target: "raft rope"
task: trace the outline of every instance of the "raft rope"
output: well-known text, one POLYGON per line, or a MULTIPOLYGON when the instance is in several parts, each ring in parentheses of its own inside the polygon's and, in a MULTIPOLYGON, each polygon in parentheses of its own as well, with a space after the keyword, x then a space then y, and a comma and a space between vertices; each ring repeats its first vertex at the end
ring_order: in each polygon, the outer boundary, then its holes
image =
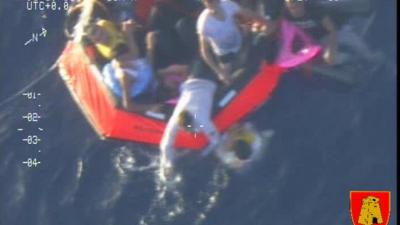
POLYGON ((96 0, 85 0, 83 3, 83 9, 78 22, 75 27, 74 33, 75 39, 74 41, 78 43, 81 42, 81 41, 84 36, 86 32, 87 27, 89 26, 91 21, 91 17, 96 0))
POLYGON ((361 36, 364 37, 365 37, 371 26, 375 20, 376 16, 376 12, 373 12, 368 18, 366 23, 361 32, 361 36))
POLYGON ((42 80, 51 74, 52 71, 56 69, 59 63, 60 59, 60 57, 49 69, 25 86, 20 90, 14 94, 10 96, 4 100, 0 102, 0 108, 14 100, 28 90, 33 87, 42 80))
MULTIPOLYGON (((84 0, 83 5, 83 10, 81 15, 80 16, 78 24, 75 27, 75 41, 79 42, 83 36, 84 36, 86 27, 90 24, 90 19, 93 9, 96 0, 84 0)), ((50 75, 52 71, 56 69, 58 66, 61 57, 59 57, 53 65, 46 71, 28 84, 26 85, 20 90, 14 94, 10 96, 4 100, 0 102, 0 108, 7 104, 11 102, 27 91, 33 87, 42 80, 50 75)))

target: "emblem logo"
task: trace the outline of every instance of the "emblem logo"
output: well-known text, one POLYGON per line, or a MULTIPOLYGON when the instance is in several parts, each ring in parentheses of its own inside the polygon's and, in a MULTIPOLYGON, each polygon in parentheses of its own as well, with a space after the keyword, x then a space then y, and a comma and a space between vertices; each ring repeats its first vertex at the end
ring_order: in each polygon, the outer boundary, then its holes
POLYGON ((388 225, 389 218, 390 212, 390 191, 350 191, 350 209, 352 220, 354 225, 388 225))

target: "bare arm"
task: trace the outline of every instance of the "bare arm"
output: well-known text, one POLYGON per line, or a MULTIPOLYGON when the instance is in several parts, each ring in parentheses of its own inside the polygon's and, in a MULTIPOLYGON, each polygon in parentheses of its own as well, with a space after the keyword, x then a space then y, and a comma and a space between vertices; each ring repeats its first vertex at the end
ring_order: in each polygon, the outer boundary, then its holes
POLYGON ((203 35, 199 35, 199 39, 200 43, 199 42, 200 49, 200 53, 203 59, 210 67, 216 74, 220 80, 226 82, 224 83, 229 83, 230 79, 218 65, 218 64, 213 58, 209 49, 209 47, 205 37, 203 35))
POLYGON ((116 67, 115 65, 116 75, 117 79, 118 79, 121 86, 122 92, 122 104, 125 109, 129 111, 136 112, 144 112, 149 110, 153 110, 157 109, 160 105, 156 104, 147 104, 145 105, 141 104, 137 104, 131 101, 130 98, 130 93, 131 89, 130 87, 134 84, 135 80, 135 79, 125 74, 124 73, 123 69, 120 67, 120 63, 118 61, 116 67))
POLYGON ((134 37, 133 32, 136 25, 133 20, 129 20, 122 23, 122 31, 125 36, 129 50, 128 54, 125 54, 117 58, 116 73, 118 79, 122 88, 122 100, 123 106, 126 110, 134 112, 143 112, 151 110, 157 110, 160 106, 160 104, 138 104, 130 100, 130 89, 135 81, 134 78, 127 76, 122 69, 124 63, 138 58, 139 56, 139 51, 136 40, 134 37))
POLYGON ((170 121, 168 121, 168 123, 161 140, 160 145, 161 155, 161 159, 160 164, 167 167, 172 167, 172 163, 174 158, 174 150, 175 152, 174 145, 175 141, 178 130, 177 120, 176 117, 171 117, 170 121))
POLYGON ((220 135, 219 133, 212 122, 211 121, 209 125, 205 125, 204 130, 207 136, 209 143, 208 141, 208 146, 204 149, 202 154, 203 156, 207 155, 213 151, 218 147, 220 140, 220 135))
POLYGON ((133 35, 134 29, 136 25, 133 21, 134 20, 129 20, 122 23, 122 31, 127 41, 127 43, 129 50, 129 57, 132 58, 138 58, 139 56, 139 51, 136 40, 133 35))
POLYGON ((115 68, 116 77, 118 80, 120 84, 122 91, 122 104, 124 108, 128 108, 130 104, 130 99, 129 88, 131 85, 131 83, 135 82, 133 78, 130 78, 126 75, 121 67, 121 63, 118 61, 116 62, 112 62, 114 63, 113 67, 115 68))
POLYGON ((179 128, 177 122, 177 116, 173 115, 168 122, 162 137, 160 144, 160 152, 159 175, 161 180, 164 181, 168 181, 171 176, 172 171, 175 152, 174 146, 176 138, 177 133, 179 128))
POLYGON ((327 60, 328 63, 332 63, 333 61, 333 55, 335 50, 337 46, 337 33, 335 24, 329 16, 325 16, 322 21, 322 23, 323 27, 327 30, 329 34, 328 39, 328 45, 326 50, 326 54, 328 55, 326 60, 327 60))

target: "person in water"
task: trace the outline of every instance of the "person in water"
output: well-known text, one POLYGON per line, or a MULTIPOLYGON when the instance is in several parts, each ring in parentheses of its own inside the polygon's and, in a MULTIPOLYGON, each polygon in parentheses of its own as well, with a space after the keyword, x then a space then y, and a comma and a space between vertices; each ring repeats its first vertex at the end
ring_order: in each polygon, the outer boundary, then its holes
POLYGON ((122 107, 129 111, 142 112, 159 108, 160 104, 149 104, 148 99, 156 87, 157 83, 164 85, 170 90, 177 89, 177 85, 169 79, 170 75, 182 81, 186 78, 188 71, 187 66, 183 65, 174 65, 156 72, 161 76, 155 76, 152 67, 147 58, 140 54, 136 40, 134 36, 135 22, 132 20, 122 22, 121 31, 111 22, 107 20, 99 20, 89 29, 89 37, 96 47, 100 55, 109 61, 103 68, 104 83, 112 90, 114 94, 122 98, 122 107), (157 78, 160 82, 154 82, 157 78))
POLYGON ((304 30, 315 40, 322 43, 325 47, 323 54, 323 59, 327 64, 334 65, 343 63, 350 58, 348 55, 343 54, 337 50, 339 45, 348 47, 364 59, 370 62, 375 62, 381 58, 380 54, 371 51, 361 37, 352 30, 350 26, 345 25, 339 30, 337 30, 337 26, 328 14, 309 5, 305 1, 295 0, 285 0, 285 8, 283 14, 285 18, 304 30))
POLYGON ((202 0, 205 6, 205 8, 197 20, 197 31, 199 38, 199 50, 203 59, 216 74, 223 83, 227 85, 231 83, 232 78, 230 75, 234 69, 233 65, 241 65, 238 59, 245 58, 240 55, 244 53, 244 42, 240 27, 237 22, 239 18, 260 19, 264 19, 255 15, 248 10, 243 9, 236 3, 229 0, 202 0))
POLYGON ((171 169, 173 165, 175 150, 174 144, 178 131, 183 130, 194 132, 203 132, 208 136, 209 143, 207 148, 211 149, 215 147, 219 140, 219 133, 211 120, 211 115, 214 95, 217 87, 215 75, 208 69, 206 64, 200 60, 199 60, 194 63, 191 75, 181 86, 181 94, 171 117, 168 122, 160 143, 161 154, 160 161, 160 173, 161 177, 166 177, 165 171, 171 169))
POLYGON ((216 155, 225 166, 232 169, 240 169, 256 159, 264 148, 266 143, 267 143, 266 139, 268 139, 274 134, 269 131, 260 132, 249 122, 244 122, 246 123, 236 125, 224 134, 221 139, 221 143, 216 150, 216 155))

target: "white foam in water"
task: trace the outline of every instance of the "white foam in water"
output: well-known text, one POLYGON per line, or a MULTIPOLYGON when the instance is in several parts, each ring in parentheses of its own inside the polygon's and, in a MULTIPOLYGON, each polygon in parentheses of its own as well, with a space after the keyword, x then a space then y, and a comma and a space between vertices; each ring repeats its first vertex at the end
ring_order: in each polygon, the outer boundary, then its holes
POLYGON ((9 224, 15 224, 26 200, 27 194, 27 182, 28 170, 16 164, 14 169, 13 167, 11 179, 7 180, 2 188, 2 193, 0 193, 0 197, 2 200, 3 205, 0 209, 0 223, 2 220, 10 222, 9 224))
POLYGON ((65 189, 65 191, 62 198, 59 202, 60 205, 70 204, 74 202, 75 198, 75 196, 79 188, 81 179, 83 172, 83 160, 80 158, 76 161, 74 169, 75 173, 75 176, 71 178, 71 181, 70 181, 65 189))
POLYGON ((193 190, 193 194, 190 196, 197 196, 195 201, 192 199, 188 200, 182 195, 186 180, 182 174, 175 170, 166 179, 160 176, 160 170, 165 169, 161 165, 161 168, 156 169, 153 174, 154 175, 155 189, 156 193, 151 201, 151 204, 146 214, 142 216, 138 225, 163 224, 176 221, 183 216, 187 217, 189 215, 196 219, 194 224, 199 225, 205 220, 218 201, 222 191, 228 186, 229 180, 226 169, 220 165, 212 171, 212 176, 204 188, 200 188, 199 190, 193 190))
POLYGON ((158 168, 153 172, 156 192, 154 197, 151 201, 151 204, 147 212, 140 220, 140 225, 144 225, 153 224, 161 220, 170 222, 175 220, 179 216, 185 213, 185 201, 183 196, 181 192, 182 184, 184 183, 182 175, 178 173, 170 174, 170 178, 165 179, 160 176, 160 171, 166 168, 158 168))
POLYGON ((195 225, 200 225, 207 217, 207 216, 215 206, 216 205, 223 190, 226 189, 229 183, 229 178, 226 167, 218 166, 213 172, 213 176, 208 185, 209 187, 209 191, 205 193, 205 204, 199 212, 195 220, 195 225))
POLYGON ((103 210, 109 210, 115 207, 116 204, 122 195, 122 194, 127 181, 124 175, 119 173, 120 171, 116 170, 118 171, 111 171, 107 173, 105 178, 103 179, 104 181, 101 185, 101 187, 99 192, 99 196, 97 196, 99 203, 95 205, 96 209, 103 210))
MULTIPOLYGON (((113 209, 123 194, 125 190, 127 183, 131 179, 133 174, 137 172, 144 172, 153 170, 156 168, 157 162, 153 161, 150 159, 148 164, 143 165, 139 165, 138 161, 139 155, 141 152, 139 148, 131 149, 126 146, 123 146, 113 150, 115 154, 112 158, 112 168, 106 173, 102 179, 103 181, 99 186, 99 190, 95 196, 97 203, 93 204, 98 210, 109 210, 113 209)), ((144 154, 140 154, 140 156, 151 157, 144 154)))
POLYGON ((109 184, 116 193, 103 200, 104 206, 112 206, 114 202, 118 199, 126 183, 121 180, 128 180, 138 173, 145 173, 154 177, 154 194, 150 200, 150 205, 145 214, 141 216, 138 225, 165 224, 173 223, 182 218, 194 218, 194 225, 200 225, 207 219, 209 214, 218 202, 224 190, 229 185, 229 177, 226 168, 220 165, 215 168, 211 172, 209 180, 203 186, 193 191, 189 200, 183 195, 183 191, 186 184, 186 177, 176 169, 164 180, 160 175, 160 169, 166 169, 159 166, 159 152, 152 153, 147 149, 141 149, 137 146, 132 148, 124 146, 116 149, 117 153, 114 158, 113 163, 118 172, 119 179, 110 182, 109 184), (141 162, 144 158, 145 163, 141 162))
MULTIPOLYGON (((125 146, 120 148, 115 161, 121 173, 125 176, 129 173, 135 173, 150 172, 154 179, 154 189, 155 193, 150 201, 150 205, 146 212, 139 220, 139 225, 164 224, 168 224, 176 222, 186 218, 194 218, 192 224, 197 225, 203 224, 210 213, 218 203, 224 191, 229 185, 230 178, 227 167, 220 164, 213 169, 208 180, 203 187, 196 187, 196 190, 191 190, 191 196, 189 200, 182 194, 186 185, 186 179, 190 180, 189 176, 185 178, 181 172, 175 169, 166 177, 160 176, 160 170, 167 169, 159 165, 160 159, 159 152, 152 153, 147 149, 138 149, 136 145, 133 150, 125 146), (139 157, 147 158, 147 164, 139 163, 139 157)), ((265 149, 274 135, 274 130, 266 130, 261 133, 265 149)), ((264 148, 263 153, 266 153, 264 148)))
POLYGON ((143 150, 138 147, 135 147, 135 149, 130 149, 126 146, 122 146, 124 147, 119 148, 120 153, 119 151, 116 161, 116 167, 118 167, 121 172, 121 173, 125 174, 129 172, 142 172, 156 169, 158 166, 158 160, 156 156, 145 153, 149 150, 143 150), (140 165, 137 161, 136 156, 137 158, 139 154, 144 157, 148 159, 148 164, 140 165))

